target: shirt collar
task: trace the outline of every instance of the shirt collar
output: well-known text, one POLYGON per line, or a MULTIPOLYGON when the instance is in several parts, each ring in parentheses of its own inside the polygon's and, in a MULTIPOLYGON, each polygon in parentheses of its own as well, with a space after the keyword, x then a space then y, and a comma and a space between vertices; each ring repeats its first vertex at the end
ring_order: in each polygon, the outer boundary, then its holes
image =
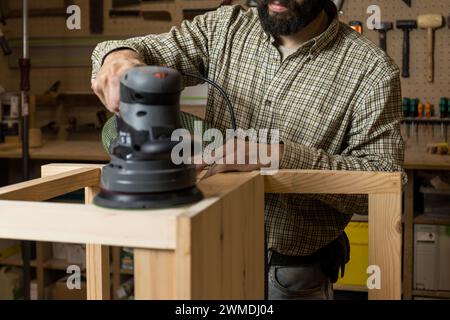
MULTIPOLYGON (((328 27, 324 32, 312 39, 306 42, 300 46, 298 50, 305 50, 309 49, 309 56, 316 56, 331 43, 335 40, 339 32, 340 24, 337 13, 337 10, 330 10, 328 6, 325 9, 329 17, 332 17, 332 21, 328 27)), ((278 45, 275 38, 270 34, 266 33, 268 41, 275 46, 278 45)))

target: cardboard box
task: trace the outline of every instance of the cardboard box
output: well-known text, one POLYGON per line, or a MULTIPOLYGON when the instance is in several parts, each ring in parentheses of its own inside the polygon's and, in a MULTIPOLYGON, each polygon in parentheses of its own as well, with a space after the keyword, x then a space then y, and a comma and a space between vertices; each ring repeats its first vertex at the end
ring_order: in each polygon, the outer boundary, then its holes
POLYGON ((81 267, 81 268, 85 268, 86 260, 86 252, 85 245, 72 244, 68 244, 66 245, 67 251, 67 262, 70 264, 77 265, 81 267))
POLYGON ((66 244, 62 243, 52 243, 52 255, 54 259, 67 260, 67 251, 66 244))
POLYGON ((15 240, 0 240, 0 260, 5 259, 9 257, 17 254, 20 253, 21 248, 20 247, 20 242, 15 240))
POLYGON ((53 300, 86 300, 87 298, 86 284, 85 280, 81 280, 81 288, 72 290, 68 289, 67 282, 68 277, 65 277, 48 286, 45 290, 46 299, 53 300))

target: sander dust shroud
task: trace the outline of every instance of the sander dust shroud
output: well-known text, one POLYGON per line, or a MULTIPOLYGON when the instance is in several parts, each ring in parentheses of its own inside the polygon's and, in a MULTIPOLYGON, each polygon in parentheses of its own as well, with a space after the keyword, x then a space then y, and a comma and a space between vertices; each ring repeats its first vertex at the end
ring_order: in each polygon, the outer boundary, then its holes
MULTIPOLYGON (((155 208, 163 208, 192 203, 202 200, 203 196, 200 190, 196 187, 196 170, 194 165, 188 164, 174 164, 171 159, 172 148, 180 142, 171 140, 172 132, 176 129, 181 128, 180 115, 180 93, 184 89, 181 74, 175 70, 163 67, 146 66, 130 69, 120 78, 120 114, 116 117, 117 137, 110 147, 111 159, 110 163, 103 168, 101 178, 101 189, 99 193, 93 200, 96 205, 109 208, 138 209, 155 208)), ((225 93, 226 100, 232 116, 233 127, 236 128, 233 110, 228 98, 225 93)), ((217 87, 212 81, 195 75, 184 75, 199 78, 217 87)), ((224 94, 223 90, 218 89, 224 94)))

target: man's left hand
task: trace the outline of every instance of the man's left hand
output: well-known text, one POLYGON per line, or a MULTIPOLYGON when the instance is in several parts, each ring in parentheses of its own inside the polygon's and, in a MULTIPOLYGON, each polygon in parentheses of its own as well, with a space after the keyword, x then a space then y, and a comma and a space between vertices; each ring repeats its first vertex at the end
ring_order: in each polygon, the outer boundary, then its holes
MULTIPOLYGON (((237 139, 231 139, 221 147, 216 149, 213 158, 214 163, 209 168, 206 174, 201 179, 205 179, 219 173, 236 171, 241 172, 248 172, 270 167, 272 163, 263 163, 260 158, 260 150, 267 150, 263 153, 272 160, 273 152, 278 152, 278 159, 281 159, 283 154, 284 148, 284 144, 267 144, 251 142, 237 139)), ((198 171, 205 169, 208 165, 204 164, 197 167, 198 171)))

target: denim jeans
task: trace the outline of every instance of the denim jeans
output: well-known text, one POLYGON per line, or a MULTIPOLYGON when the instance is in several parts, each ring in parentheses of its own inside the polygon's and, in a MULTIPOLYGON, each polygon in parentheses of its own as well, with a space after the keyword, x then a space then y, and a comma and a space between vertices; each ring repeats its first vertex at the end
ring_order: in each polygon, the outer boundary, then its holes
POLYGON ((333 300, 334 298, 332 287, 329 279, 322 271, 320 266, 317 262, 316 264, 312 264, 296 266, 270 266, 268 272, 268 296, 269 300, 333 300))

